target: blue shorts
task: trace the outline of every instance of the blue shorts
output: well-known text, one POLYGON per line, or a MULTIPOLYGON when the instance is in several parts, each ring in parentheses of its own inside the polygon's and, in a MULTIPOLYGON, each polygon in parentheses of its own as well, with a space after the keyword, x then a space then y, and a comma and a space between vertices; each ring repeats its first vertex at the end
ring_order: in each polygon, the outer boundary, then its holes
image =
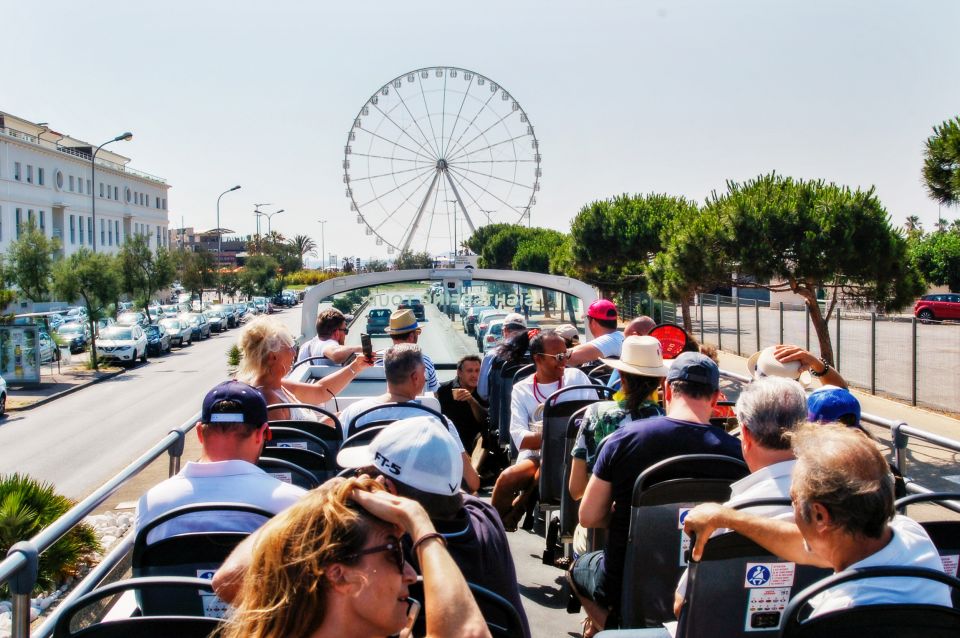
POLYGON ((593 601, 600 605, 609 609, 619 605, 619 601, 609 601, 606 589, 606 571, 604 565, 604 552, 600 550, 584 554, 577 558, 571 568, 571 575, 575 588, 580 595, 593 601))

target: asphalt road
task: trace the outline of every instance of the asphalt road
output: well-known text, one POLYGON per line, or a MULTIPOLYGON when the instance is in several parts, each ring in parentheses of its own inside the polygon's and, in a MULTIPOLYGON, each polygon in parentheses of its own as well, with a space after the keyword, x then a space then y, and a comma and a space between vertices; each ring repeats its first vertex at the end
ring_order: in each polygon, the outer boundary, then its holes
MULTIPOLYGON (((237 338, 239 330, 233 329, 162 356, 132 368, 120 375, 28 411, 15 413, 0 422, 0 473, 21 472, 52 483, 67 497, 82 498, 144 452, 166 434, 198 413, 205 391, 227 378, 227 351, 237 338)), ((293 308, 274 315, 299 333, 299 308, 293 308)))

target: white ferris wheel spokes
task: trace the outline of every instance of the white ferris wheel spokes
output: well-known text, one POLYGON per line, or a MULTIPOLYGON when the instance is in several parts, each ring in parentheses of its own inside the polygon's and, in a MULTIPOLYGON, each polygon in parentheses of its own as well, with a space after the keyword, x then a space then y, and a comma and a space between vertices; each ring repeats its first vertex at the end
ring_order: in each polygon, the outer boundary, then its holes
POLYGON ((477 227, 491 223, 520 223, 529 219, 541 178, 539 143, 525 111, 511 95, 498 84, 475 72, 455 67, 430 67, 406 73, 383 85, 359 110, 348 135, 343 164, 346 193, 359 224, 391 253, 397 250, 454 251, 477 227))

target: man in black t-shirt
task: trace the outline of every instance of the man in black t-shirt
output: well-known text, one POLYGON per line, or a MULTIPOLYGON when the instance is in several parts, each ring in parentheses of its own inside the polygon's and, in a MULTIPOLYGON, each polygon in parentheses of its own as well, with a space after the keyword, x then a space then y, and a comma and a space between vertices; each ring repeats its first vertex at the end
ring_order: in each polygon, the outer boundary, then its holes
POLYGON ((487 403, 478 395, 477 388, 481 364, 479 355, 466 355, 458 362, 456 378, 440 385, 436 395, 441 407, 441 412, 454 423, 464 447, 469 453, 473 448, 475 438, 487 427, 487 403))
POLYGON ((634 484, 641 472, 656 463, 671 457, 689 454, 719 454, 742 459, 741 443, 721 428, 710 425, 709 419, 719 398, 719 368, 711 359, 698 353, 688 352, 674 360, 668 373, 665 394, 667 416, 638 420, 625 425, 609 436, 597 459, 579 508, 580 525, 589 528, 609 528, 606 550, 581 555, 572 566, 568 576, 593 625, 604 629, 611 612, 617 617, 619 609, 634 484))

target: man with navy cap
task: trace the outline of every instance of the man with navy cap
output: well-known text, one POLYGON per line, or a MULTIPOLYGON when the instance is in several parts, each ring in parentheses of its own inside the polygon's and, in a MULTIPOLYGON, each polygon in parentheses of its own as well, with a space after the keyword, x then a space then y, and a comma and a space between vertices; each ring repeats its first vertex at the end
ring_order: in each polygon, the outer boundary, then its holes
POLYGON ((667 415, 639 420, 625 425, 609 436, 597 459, 579 508, 580 525, 589 528, 609 528, 608 544, 605 550, 581 555, 573 565, 568 577, 594 627, 603 629, 611 614, 618 617, 630 517, 631 501, 634 484, 640 473, 657 462, 676 456, 690 454, 719 454, 742 459, 740 442, 722 429, 710 425, 710 417, 721 395, 719 389, 719 367, 711 359, 699 353, 685 352, 674 360, 667 375, 665 394, 667 415))
MULTIPOLYGON (((305 493, 302 489, 283 482, 267 474, 255 465, 269 435, 266 402, 260 391, 245 383, 232 380, 217 385, 204 398, 200 420, 195 428, 203 451, 200 460, 187 463, 177 475, 158 484, 145 493, 138 502, 136 528, 140 528, 164 513, 181 506, 204 503, 237 503, 251 505, 275 513, 296 502, 305 493)), ((163 524, 151 531, 147 542, 154 542, 177 534, 195 531, 252 531, 264 523, 263 518, 252 514, 232 512, 214 512, 185 515, 163 524)))

